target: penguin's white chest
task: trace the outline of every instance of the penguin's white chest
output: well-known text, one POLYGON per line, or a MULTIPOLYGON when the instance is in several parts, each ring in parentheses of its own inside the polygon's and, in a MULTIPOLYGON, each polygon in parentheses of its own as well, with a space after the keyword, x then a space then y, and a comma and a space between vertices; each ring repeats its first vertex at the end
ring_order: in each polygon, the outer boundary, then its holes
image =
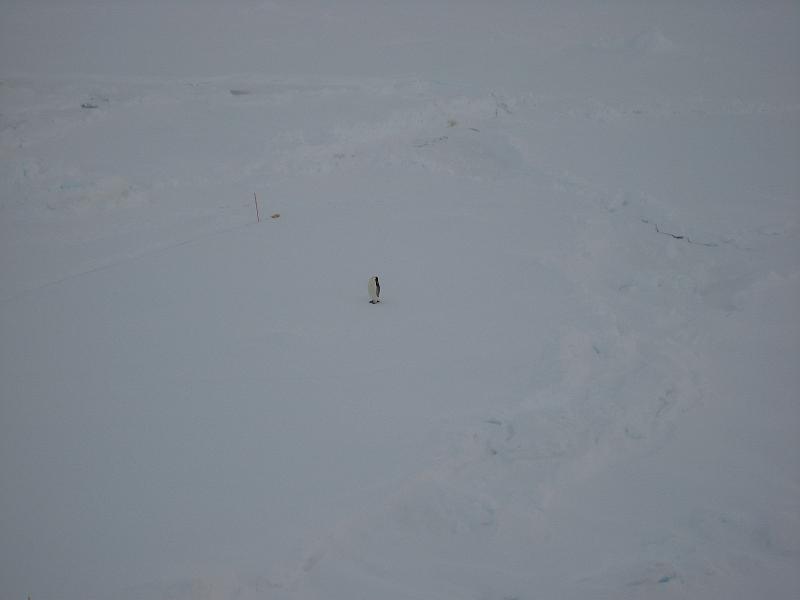
POLYGON ((368 290, 370 301, 370 303, 374 304, 380 302, 380 283, 377 276, 373 276, 369 278, 368 285, 368 290))

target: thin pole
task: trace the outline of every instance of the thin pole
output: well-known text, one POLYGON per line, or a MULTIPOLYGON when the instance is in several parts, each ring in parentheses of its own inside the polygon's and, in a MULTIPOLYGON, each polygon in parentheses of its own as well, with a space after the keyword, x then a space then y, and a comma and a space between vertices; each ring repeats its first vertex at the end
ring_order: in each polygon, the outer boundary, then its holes
POLYGON ((254 191, 254 199, 257 216, 257 222, 261 223, 260 222, 260 215, 259 210, 256 193, 254 191))

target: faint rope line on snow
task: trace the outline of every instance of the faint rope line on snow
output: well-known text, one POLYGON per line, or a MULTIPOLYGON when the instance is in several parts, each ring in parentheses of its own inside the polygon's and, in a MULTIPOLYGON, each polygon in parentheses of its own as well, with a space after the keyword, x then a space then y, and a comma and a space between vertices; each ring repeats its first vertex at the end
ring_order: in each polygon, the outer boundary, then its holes
POLYGON ((256 224, 248 222, 230 227, 205 233, 192 238, 171 244, 159 246, 126 256, 117 260, 88 269, 67 275, 57 279, 46 282, 10 295, 0 300, 0 305, 10 304, 43 289, 56 286, 71 280, 103 271, 148 257, 155 256, 174 249, 244 228, 256 224))

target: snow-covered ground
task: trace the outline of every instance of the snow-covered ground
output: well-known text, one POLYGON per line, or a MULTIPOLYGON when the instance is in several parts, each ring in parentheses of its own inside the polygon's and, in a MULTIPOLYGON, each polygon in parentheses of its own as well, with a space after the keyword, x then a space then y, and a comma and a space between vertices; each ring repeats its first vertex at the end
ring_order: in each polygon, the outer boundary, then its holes
POLYGON ((800 39, 800 9, 796 2, 525 2, 310 0, 166 1, 4 0, 0 2, 0 599, 244 600, 497 600, 667 598, 794 598, 800 596, 800 39), (369 305, 366 286, 372 273, 381 277, 383 302, 369 305))

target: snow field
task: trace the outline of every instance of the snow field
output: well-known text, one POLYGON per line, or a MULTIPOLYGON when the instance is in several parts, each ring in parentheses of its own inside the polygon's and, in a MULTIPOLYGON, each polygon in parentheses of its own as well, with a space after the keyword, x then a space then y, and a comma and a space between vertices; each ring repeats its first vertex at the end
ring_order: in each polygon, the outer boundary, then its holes
POLYGON ((0 44, 0 279, 0 596, 45 598, 338 599, 722 598, 787 597, 798 589, 797 479, 798 234, 797 230, 798 80, 792 68, 794 6, 600 7, 551 4, 374 6, 242 1, 232 5, 8 4, 0 44), (368 305, 365 279, 376 272, 382 280, 381 305, 368 305), (261 202, 262 224, 255 223, 253 191, 261 202))

